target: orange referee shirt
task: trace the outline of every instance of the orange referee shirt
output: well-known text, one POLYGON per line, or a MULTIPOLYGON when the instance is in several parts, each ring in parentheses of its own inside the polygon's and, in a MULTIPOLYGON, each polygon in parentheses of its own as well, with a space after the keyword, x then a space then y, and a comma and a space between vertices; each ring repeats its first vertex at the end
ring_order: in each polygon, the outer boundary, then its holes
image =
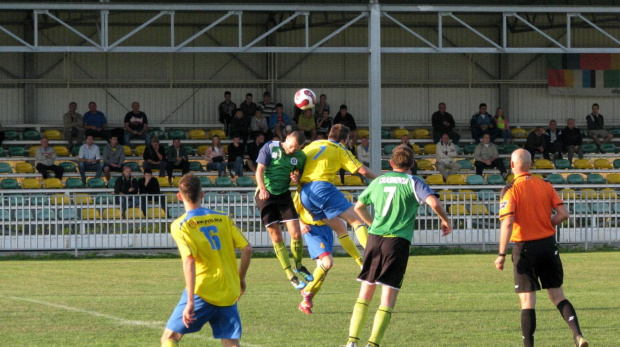
POLYGON ((542 239, 555 235, 555 229, 551 223, 552 208, 564 205, 562 200, 551 184, 539 178, 532 176, 528 173, 516 176, 513 182, 503 188, 500 199, 500 204, 499 219, 502 220, 507 217, 514 216, 514 221, 512 233, 510 241, 516 242, 542 239))

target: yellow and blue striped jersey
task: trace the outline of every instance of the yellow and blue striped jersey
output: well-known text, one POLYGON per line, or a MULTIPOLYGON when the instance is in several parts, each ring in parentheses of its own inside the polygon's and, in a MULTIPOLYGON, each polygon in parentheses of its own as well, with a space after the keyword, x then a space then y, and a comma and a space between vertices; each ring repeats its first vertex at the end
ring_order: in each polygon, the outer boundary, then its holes
POLYGON ((318 140, 311 143, 302 150, 306 155, 306 160, 302 176, 300 182, 302 185, 314 181, 319 181, 332 182, 336 174, 340 169, 344 169, 352 173, 356 173, 363 165, 356 159, 354 155, 341 144, 332 140, 318 140))
POLYGON ((192 255, 195 260, 196 270, 195 294, 199 295, 205 301, 217 306, 229 306, 235 303, 240 294, 240 282, 236 257, 235 248, 241 249, 248 245, 247 240, 228 215, 201 207, 187 212, 177 219, 171 225, 171 234, 176 243, 182 258, 192 255))

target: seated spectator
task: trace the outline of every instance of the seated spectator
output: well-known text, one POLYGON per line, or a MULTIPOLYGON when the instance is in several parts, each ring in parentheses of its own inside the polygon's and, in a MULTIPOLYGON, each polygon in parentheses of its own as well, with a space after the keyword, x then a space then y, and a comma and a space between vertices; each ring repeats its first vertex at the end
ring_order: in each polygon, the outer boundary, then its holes
POLYGON ((314 108, 314 116, 316 121, 317 121, 323 116, 323 112, 326 111, 329 116, 330 112, 330 105, 327 103, 325 94, 321 94, 317 103, 315 103, 314 108))
POLYGON ((433 139, 434 143, 438 143, 443 135, 444 134, 448 134, 448 135, 454 144, 458 144, 460 137, 458 133, 454 131, 455 126, 455 122, 453 117, 450 113, 446 112, 446 104, 442 102, 438 106, 438 111, 432 114, 433 139))
POLYGON ((257 109, 261 110, 263 114, 268 115, 270 115, 276 111, 276 107, 275 103, 271 100, 271 95, 267 90, 263 95, 263 101, 262 101, 257 105, 257 109))
POLYGON ((263 110, 257 109, 254 116, 251 119, 250 124, 250 128, 252 132, 251 136, 254 140, 259 133, 266 137, 269 137, 269 128, 267 118, 263 117, 263 110))
POLYGON ((542 154, 544 159, 549 159, 549 152, 547 148, 547 142, 548 144, 547 135, 545 132, 543 127, 539 126, 528 135, 524 148, 530 152, 532 160, 536 159, 535 158, 535 154, 538 153, 542 154))
POLYGON ((491 142, 495 141, 496 137, 500 135, 500 131, 497 128, 493 118, 487 111, 487 106, 484 102, 479 105, 479 112, 473 115, 470 121, 470 125, 472 137, 475 140, 476 144, 480 143, 480 138, 485 134, 489 134, 491 142))
POLYGON ((99 148, 94 142, 94 138, 92 134, 87 134, 85 139, 85 143, 80 147, 78 157, 78 165, 82 181, 86 186, 86 179, 85 174, 87 170, 96 172, 95 178, 100 178, 103 168, 103 162, 101 162, 101 158, 99 148))
POLYGON ((108 182, 110 179, 110 171, 118 172, 122 172, 125 159, 125 155, 123 146, 119 145, 117 136, 112 135, 108 144, 104 147, 103 154, 103 165, 104 163, 103 172, 104 176, 108 182))
POLYGON ((265 140, 265 136, 263 134, 259 133, 256 137, 253 142, 249 144, 247 148, 248 148, 247 152, 248 158, 246 164, 249 170, 256 173, 257 167, 257 161, 258 155, 260 150, 264 144, 265 140))
POLYGON ((213 170, 218 172, 218 177, 225 176, 226 170, 225 151, 221 144, 219 136, 215 135, 212 139, 212 144, 205 153, 204 158, 206 162, 206 171, 213 170))
MULTIPOLYGON (((401 137, 401 141, 400 145, 404 145, 407 146, 413 150, 413 148, 412 144, 410 144, 408 135, 404 135, 401 137)), ((414 161, 411 171, 412 176, 417 174, 417 163, 414 161)))
POLYGON ((140 104, 137 102, 133 102, 131 106, 132 110, 125 115, 124 122, 125 131, 124 134, 124 145, 130 145, 130 140, 133 138, 140 138, 145 141, 145 145, 149 145, 151 136, 148 130, 148 119, 145 113, 140 110, 140 104))
POLYGON ((224 96, 225 100, 219 104, 218 109, 219 116, 219 120, 224 126, 226 135, 229 136, 229 126, 235 111, 237 107, 235 103, 231 101, 231 92, 226 90, 224 96))
POLYGON ((370 166, 370 153, 369 140, 367 136, 363 136, 361 139, 361 144, 357 146, 356 151, 356 155, 358 160, 364 165, 368 167, 370 166))
POLYGON ((5 136, 5 131, 4 133, 3 128, 0 122, 0 145, 2 145, 3 140, 4 142, 5 136))
POLYGON ((350 138, 353 142, 354 145, 357 145, 357 127, 355 121, 353 117, 347 110, 347 106, 343 104, 340 106, 340 110, 333 120, 333 124, 342 124, 346 126, 350 129, 350 138))
POLYGON ((564 128, 562 132, 562 144, 564 149, 568 154, 568 160, 572 165, 572 161, 574 153, 577 152, 579 159, 583 159, 583 153, 582 144, 583 140, 581 135, 581 131, 575 127, 575 121, 572 117, 567 120, 567 127, 564 128))
POLYGON ((250 92, 246 94, 246 98, 239 106, 239 110, 240 108, 243 113, 243 115, 249 119, 255 114, 255 109, 256 111, 257 106, 253 101, 253 96, 250 92))
POLYGON ((122 171, 122 175, 115 181, 114 192, 115 195, 118 195, 116 199, 118 204, 119 202, 122 207, 122 211, 126 211, 127 208, 135 207, 139 204, 139 200, 138 200, 133 196, 138 194, 139 190, 138 183, 136 179, 131 177, 131 169, 129 166, 125 166, 122 171))
POLYGON ((333 125, 333 121, 331 117, 329 115, 329 111, 327 110, 323 110, 325 111, 322 111, 321 117, 316 120, 316 125, 317 137, 321 136, 323 139, 327 139, 329 133, 333 125))
POLYGON ((507 175, 507 171, 502 160, 499 156, 498 150, 496 145, 491 142, 491 138, 489 134, 484 134, 482 138, 482 142, 477 145, 474 152, 474 158, 475 160, 474 165, 476 169, 476 175, 482 175, 485 168, 494 167, 498 169, 505 181, 507 175))
POLYGON ((599 139, 602 136, 604 143, 609 143, 613 137, 611 133, 604 129, 604 116, 598 113, 599 109, 599 105, 595 102, 592 106, 592 113, 586 116, 588 135, 594 140, 596 144, 600 150, 601 143, 599 139))
POLYGON ((269 128, 273 135, 277 136, 281 139, 285 139, 288 133, 292 131, 290 116, 283 112, 283 105, 279 102, 276 106, 276 112, 271 115, 269 119, 269 128))
POLYGON ((443 177, 444 181, 446 181, 447 177, 452 174, 456 174, 461 167, 459 163, 455 162, 454 160, 457 155, 457 150, 455 145, 451 142, 448 134, 443 134, 440 140, 436 145, 436 169, 440 172, 443 177))
POLYGON ((230 128, 230 136, 238 136, 242 139, 244 144, 246 143, 249 135, 251 119, 255 117, 254 114, 251 118, 244 115, 243 111, 241 109, 237 109, 231 121, 230 128))
POLYGON ((235 175, 240 177, 243 176, 243 169, 244 163, 243 159, 245 150, 245 146, 240 142, 240 138, 236 135, 233 139, 233 143, 228 145, 227 149, 228 155, 228 168, 232 179, 235 175))
POLYGON ((85 132, 82 115, 76 112, 77 106, 77 102, 71 102, 69 105, 69 111, 63 115, 63 122, 64 126, 63 137, 68 143, 70 148, 73 144, 73 137, 77 137, 77 143, 82 144, 85 136, 85 132))
POLYGON ((54 164, 56 158, 56 154, 53 148, 49 146, 49 141, 47 137, 42 137, 40 141, 41 146, 37 148, 35 154, 36 164, 35 168, 42 175, 43 179, 48 178, 47 170, 53 171, 55 178, 61 180, 64 172, 63 168, 54 164))
POLYGON ((158 138, 154 137, 151 141, 151 144, 145 148, 143 155, 143 166, 144 170, 148 170, 159 169, 159 177, 164 177, 167 169, 167 165, 166 154, 165 149, 161 146, 158 138))
POLYGON ((546 146, 549 157, 552 155, 555 157, 552 159, 562 159, 562 152, 563 148, 562 141, 562 130, 557 128, 557 123, 554 119, 549 122, 549 127, 546 131, 547 136, 546 137, 547 142, 546 146))
POLYGON ((166 156, 168 162, 167 165, 167 173, 168 179, 172 185, 173 170, 177 169, 181 169, 183 175, 189 172, 189 166, 188 155, 185 151, 185 149, 181 146, 181 142, 179 138, 173 138, 173 145, 168 148, 166 156))
POLYGON ((316 139, 316 133, 317 135, 315 119, 312 113, 312 109, 305 109, 302 115, 299 119, 298 126, 298 130, 304 132, 305 136, 313 141, 316 139))
POLYGON ((160 188, 158 180, 154 178, 150 169, 144 169, 144 176, 138 180, 138 194, 141 195, 140 200, 140 206, 144 214, 147 215, 147 207, 149 202, 153 202, 158 205, 165 209, 165 197, 159 196, 160 192, 160 188))
POLYGON ((509 124, 507 118, 504 114, 504 109, 500 107, 496 108, 496 113, 493 118, 496 125, 503 139, 504 143, 511 143, 512 141, 511 136, 511 132, 509 124))
POLYGON ((109 137, 109 133, 107 130, 107 121, 106 117, 102 112, 97 110, 97 104, 92 100, 89 104, 89 112, 85 113, 83 117, 83 126, 85 130, 85 136, 91 135, 94 137, 99 137, 107 141, 109 137))

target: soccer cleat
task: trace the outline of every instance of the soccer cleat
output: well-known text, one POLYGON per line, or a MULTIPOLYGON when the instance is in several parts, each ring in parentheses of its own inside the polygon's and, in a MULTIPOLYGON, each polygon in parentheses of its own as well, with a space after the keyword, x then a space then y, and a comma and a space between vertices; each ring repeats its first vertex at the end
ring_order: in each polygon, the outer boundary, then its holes
POLYGON ((311 307, 306 305, 305 301, 301 301, 298 306, 299 310, 303 312, 304 313, 309 315, 313 313, 311 309, 311 307))
POLYGON ((314 279, 313 275, 308 270, 305 266, 302 265, 297 269, 294 271, 298 274, 300 274, 303 276, 304 280, 308 282, 312 282, 314 279))
POLYGON ((350 342, 346 344, 345 347, 357 347, 357 343, 355 342, 350 342))
POLYGON ((314 294, 312 292, 308 293, 304 290, 301 290, 301 294, 303 298, 302 304, 303 303, 305 303, 306 306, 312 309, 313 305, 312 299, 314 294))
POLYGON ((290 279, 291 284, 296 288, 294 289, 300 290, 306 287, 306 282, 302 281, 299 280, 297 276, 294 276, 294 277, 290 279))
POLYGON ((582 337, 584 336, 579 336, 575 339, 576 343, 575 346, 578 347, 588 347, 589 345, 589 344, 586 339, 582 337))

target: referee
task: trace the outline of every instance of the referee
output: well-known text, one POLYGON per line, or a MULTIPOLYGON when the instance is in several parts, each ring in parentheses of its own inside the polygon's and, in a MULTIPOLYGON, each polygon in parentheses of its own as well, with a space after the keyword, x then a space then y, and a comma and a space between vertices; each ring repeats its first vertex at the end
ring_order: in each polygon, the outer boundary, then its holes
POLYGON ((582 336, 576 313, 572 305, 565 297, 562 289, 563 279, 563 269, 555 239, 555 227, 567 219, 569 215, 567 208, 551 184, 531 175, 529 171, 531 164, 531 154, 522 148, 512 152, 511 166, 516 179, 502 190, 499 217, 502 222, 498 257, 495 261, 495 265, 498 270, 503 270, 509 240, 515 243, 512 251, 515 291, 519 296, 521 308, 521 324, 524 346, 533 346, 536 327, 536 316, 535 312, 536 292, 542 288, 546 289, 549 297, 571 329, 576 347, 587 347, 588 343, 582 336), (556 212, 552 217, 552 209, 556 212))

